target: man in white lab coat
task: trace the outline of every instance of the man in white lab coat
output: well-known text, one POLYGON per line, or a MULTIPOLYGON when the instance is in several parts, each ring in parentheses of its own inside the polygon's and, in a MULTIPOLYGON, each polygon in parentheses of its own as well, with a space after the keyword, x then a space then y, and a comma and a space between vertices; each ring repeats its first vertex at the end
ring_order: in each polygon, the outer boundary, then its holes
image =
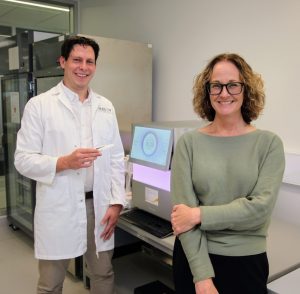
POLYGON ((48 91, 30 99, 26 105, 17 139, 15 158, 16 169, 23 175, 36 181, 36 204, 34 218, 35 255, 39 260, 39 277, 37 293, 62 293, 63 283, 70 259, 85 254, 88 269, 90 273, 91 293, 114 293, 114 274, 111 262, 114 245, 114 231, 120 211, 125 203, 124 180, 124 153, 120 137, 114 108, 110 101, 92 91, 88 85, 95 72, 99 46, 94 40, 83 37, 74 36, 65 40, 61 49, 60 65, 64 70, 63 81, 48 91), (104 149, 98 150, 101 145, 104 149))

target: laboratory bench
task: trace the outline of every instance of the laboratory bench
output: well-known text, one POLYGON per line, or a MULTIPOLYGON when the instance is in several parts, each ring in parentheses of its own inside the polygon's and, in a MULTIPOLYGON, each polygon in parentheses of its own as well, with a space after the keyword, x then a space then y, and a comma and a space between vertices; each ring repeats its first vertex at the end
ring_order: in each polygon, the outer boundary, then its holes
MULTIPOLYGON (((267 252, 269 260, 270 270, 269 279, 270 293, 288 294, 289 293, 293 294, 298 292, 281 292, 276 292, 278 282, 281 288, 290 289, 290 283, 297 283, 297 289, 300 289, 300 276, 299 278, 300 271, 298 270, 300 262, 300 230, 298 226, 286 222, 278 218, 273 217, 271 222, 267 240, 267 252), (296 275, 299 279, 295 279, 296 275)), ((120 219, 118 223, 118 227, 148 245, 148 252, 156 252, 155 256, 159 256, 158 252, 162 252, 162 259, 170 263, 170 267, 172 266, 171 261, 175 236, 171 236, 163 239, 158 238, 151 234, 124 220, 120 219)))
MULTIPOLYGON (((293 294, 298 292, 282 292, 282 287, 285 289, 291 289, 290 284, 300 290, 300 270, 298 269, 300 264, 300 231, 299 227, 273 216, 269 229, 267 241, 267 252, 269 260, 270 269, 269 276, 269 283, 270 293, 278 294, 293 294), (281 291, 275 291, 279 287, 281 291)), ((175 235, 164 238, 159 238, 132 224, 121 218, 119 219, 115 236, 115 263, 118 263, 117 259, 135 252, 142 252, 151 260, 169 268, 170 273, 172 270, 172 257, 175 235)), ((86 267, 84 267, 83 273, 84 283, 86 287, 88 284, 88 273, 86 267)), ((169 283, 170 286, 170 278, 169 283)))
POLYGON ((273 281, 268 284, 269 293, 272 294, 272 293, 277 294, 296 294, 300 292, 300 264, 299 262, 296 269, 292 270, 279 278, 273 281))

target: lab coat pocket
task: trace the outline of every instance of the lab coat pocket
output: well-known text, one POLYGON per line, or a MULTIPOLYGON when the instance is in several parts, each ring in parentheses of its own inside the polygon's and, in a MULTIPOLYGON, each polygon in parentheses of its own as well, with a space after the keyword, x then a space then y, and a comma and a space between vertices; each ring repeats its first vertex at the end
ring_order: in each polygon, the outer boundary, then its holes
POLYGON ((67 211, 68 207, 69 207, 68 203, 70 203, 71 199, 71 195, 69 181, 68 177, 66 175, 62 176, 56 176, 53 183, 51 185, 47 185, 39 183, 37 183, 36 192, 36 210, 42 212, 51 212, 55 211, 60 212, 67 211))

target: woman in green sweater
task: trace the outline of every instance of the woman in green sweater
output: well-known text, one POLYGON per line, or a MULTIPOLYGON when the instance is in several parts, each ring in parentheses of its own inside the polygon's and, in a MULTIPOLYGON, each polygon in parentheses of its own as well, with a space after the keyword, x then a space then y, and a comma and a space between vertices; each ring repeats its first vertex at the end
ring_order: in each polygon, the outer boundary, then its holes
POLYGON ((243 58, 236 54, 221 54, 212 59, 206 67, 196 78, 194 86, 194 96, 193 103, 195 112, 202 118, 211 122, 203 128, 184 134, 177 143, 172 163, 172 179, 171 190, 174 206, 171 217, 174 232, 177 236, 174 247, 173 265, 176 293, 218 294, 267 294, 267 282, 269 270, 266 249, 266 237, 272 211, 274 207, 284 171, 284 153, 282 141, 274 133, 257 129, 250 123, 257 118, 263 109, 265 100, 263 82, 260 76, 253 71, 243 58))

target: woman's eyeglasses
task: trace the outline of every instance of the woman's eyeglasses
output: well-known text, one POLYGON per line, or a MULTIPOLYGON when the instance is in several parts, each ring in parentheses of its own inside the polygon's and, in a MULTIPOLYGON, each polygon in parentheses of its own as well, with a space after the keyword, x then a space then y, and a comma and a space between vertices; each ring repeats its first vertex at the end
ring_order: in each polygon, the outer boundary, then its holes
POLYGON ((231 82, 226 84, 216 83, 209 83, 207 87, 208 91, 210 95, 220 95, 223 90, 224 85, 225 86, 228 93, 232 95, 236 95, 241 93, 243 89, 244 84, 240 82, 231 82))

